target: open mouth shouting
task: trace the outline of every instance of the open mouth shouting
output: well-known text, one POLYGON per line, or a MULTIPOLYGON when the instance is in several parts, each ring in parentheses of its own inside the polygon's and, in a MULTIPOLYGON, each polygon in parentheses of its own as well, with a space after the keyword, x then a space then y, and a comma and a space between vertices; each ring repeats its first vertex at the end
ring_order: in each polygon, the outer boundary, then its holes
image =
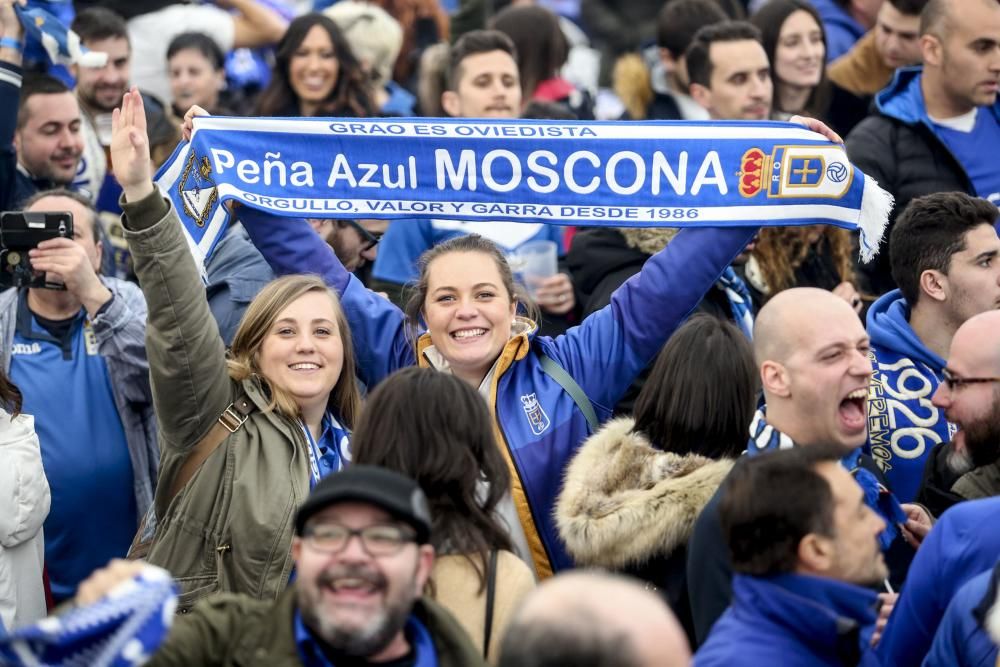
POLYGON ((839 421, 844 430, 851 433, 862 431, 867 427, 867 409, 868 387, 862 387, 852 391, 843 398, 838 407, 838 415, 839 421))

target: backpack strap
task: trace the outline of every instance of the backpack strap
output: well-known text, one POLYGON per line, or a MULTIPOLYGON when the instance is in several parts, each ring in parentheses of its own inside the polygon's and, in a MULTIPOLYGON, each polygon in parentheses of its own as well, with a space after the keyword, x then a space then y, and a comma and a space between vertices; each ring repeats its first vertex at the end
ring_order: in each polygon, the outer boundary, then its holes
POLYGON ((592 432, 597 430, 599 423, 592 403, 583 390, 567 371, 554 360, 543 352, 539 350, 538 355, 542 370, 566 391, 583 414, 592 432))
POLYGON ((227 438, 241 428, 251 414, 257 410, 256 404, 245 393, 241 393, 222 413, 209 431, 195 447, 191 450, 174 479, 166 501, 167 506, 191 479, 202 464, 219 446, 227 438))
POLYGON ((488 659, 488 652, 491 639, 495 600, 495 594, 497 574, 497 559, 498 553, 496 549, 492 549, 490 553, 487 577, 486 601, 484 634, 483 653, 484 659, 488 659))
MULTIPOLYGON (((166 500, 166 507, 191 479, 197 470, 228 436, 240 429, 250 415, 258 408, 245 393, 241 393, 223 412, 207 434, 192 448, 174 479, 166 500)), ((142 518, 138 529, 127 555, 128 559, 141 559, 146 557, 153 543, 155 524, 149 524, 151 515, 155 519, 154 504, 142 518)))

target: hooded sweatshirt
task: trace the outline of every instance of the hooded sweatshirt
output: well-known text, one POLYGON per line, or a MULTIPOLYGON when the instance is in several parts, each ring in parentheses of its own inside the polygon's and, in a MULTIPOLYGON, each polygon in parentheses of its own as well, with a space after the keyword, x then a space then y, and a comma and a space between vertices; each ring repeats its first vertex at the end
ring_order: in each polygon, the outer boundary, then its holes
POLYGON ((909 324, 910 308, 898 289, 879 297, 867 314, 867 328, 871 341, 870 358, 874 367, 868 405, 869 440, 866 449, 884 473, 890 487, 901 502, 913 502, 919 489, 927 457, 936 443, 949 442, 957 427, 947 421, 943 411, 932 404, 931 399, 940 382, 945 360, 926 347, 909 324))
POLYGON ((859 23, 835 0, 810 0, 821 18, 826 35, 826 56, 827 62, 831 62, 849 51, 854 44, 865 34, 866 28, 859 23))

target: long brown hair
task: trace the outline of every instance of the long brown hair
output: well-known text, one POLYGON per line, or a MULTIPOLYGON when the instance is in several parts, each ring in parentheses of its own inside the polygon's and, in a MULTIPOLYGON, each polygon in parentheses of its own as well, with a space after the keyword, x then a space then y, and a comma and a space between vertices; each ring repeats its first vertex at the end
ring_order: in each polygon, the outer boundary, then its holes
POLYGON ((22 396, 20 391, 11 381, 6 373, 0 368, 0 405, 14 416, 20 413, 22 405, 22 396))
POLYGON ((316 275, 289 275, 275 280, 266 285, 250 304, 241 320, 233 339, 227 363, 230 377, 239 382, 256 377, 271 396, 271 402, 267 409, 294 419, 300 418, 300 411, 293 397, 261 376, 258 356, 263 343, 281 312, 289 305, 305 294, 315 292, 326 294, 333 304, 336 322, 343 351, 343 362, 340 376, 329 397, 328 406, 348 428, 352 428, 360 411, 360 399, 355 376, 355 359, 350 329, 337 295, 316 275))
POLYGON ((497 506, 510 488, 510 473, 493 436, 492 423, 485 401, 471 386, 451 375, 428 369, 410 367, 394 374, 379 384, 369 397, 353 434, 351 447, 353 463, 381 466, 408 476, 419 484, 428 498, 433 519, 431 541, 438 553, 456 553, 467 557, 479 576, 481 591, 484 587, 487 559, 493 549, 512 550, 511 538, 496 514, 497 506), (481 489, 482 480, 489 486, 484 494, 481 489))
POLYGON ((829 248, 838 277, 843 282, 854 282, 855 278, 852 256, 853 244, 849 230, 825 225, 794 227, 766 227, 761 230, 752 254, 757 260, 769 293, 772 296, 778 292, 796 286, 795 273, 818 244, 824 241, 829 244, 829 248))
POLYGON ((271 80, 267 88, 262 92, 258 102, 257 114, 263 116, 286 114, 299 108, 299 101, 289 81, 289 69, 291 60, 297 50, 313 27, 320 26, 329 36, 339 65, 336 83, 328 98, 321 105, 320 114, 363 117, 372 115, 375 110, 368 81, 341 31, 333 20, 323 14, 307 13, 293 20, 277 46, 271 80))

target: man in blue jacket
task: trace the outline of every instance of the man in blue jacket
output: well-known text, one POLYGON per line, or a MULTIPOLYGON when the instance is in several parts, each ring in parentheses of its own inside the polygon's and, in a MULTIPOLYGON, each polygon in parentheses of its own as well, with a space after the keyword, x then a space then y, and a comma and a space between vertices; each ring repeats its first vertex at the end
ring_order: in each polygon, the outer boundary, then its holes
MULTIPOLYGON (((894 195, 898 211, 902 211, 912 198, 934 192, 961 191, 997 202, 1000 197, 1000 170, 996 170, 993 157, 1000 148, 1000 105, 996 104, 1000 75, 1000 4, 992 0, 930 0, 922 15, 920 31, 923 67, 898 70, 893 83, 875 97, 875 113, 859 123, 847 138, 847 149, 852 162, 894 195)), ((889 255, 885 248, 871 265, 860 268, 870 280, 873 293, 881 294, 895 288, 888 261, 889 255)))
POLYGON ((993 203, 958 192, 932 194, 914 199, 899 217, 891 233, 891 262, 893 276, 900 289, 888 293, 874 303, 867 315, 867 329, 871 339, 872 382, 868 410, 868 448, 900 502, 912 502, 919 490, 926 460, 936 444, 949 442, 956 428, 931 401, 940 381, 954 332, 972 316, 1000 306, 1000 240, 993 226, 999 213, 993 203))
POLYGON ((931 646, 932 641, 948 605, 959 589, 971 579, 996 563, 1000 552, 1000 531, 994 529, 1000 519, 1000 497, 961 503, 947 511, 936 524, 922 544, 911 566, 907 584, 895 606, 878 647, 878 652, 884 664, 896 667, 915 667, 920 666, 931 646))
POLYGON ((740 461, 724 484, 719 513, 735 572, 732 603, 695 656, 694 667, 741 665, 775 665, 802 667, 881 664, 869 648, 876 621, 877 594, 869 588, 883 580, 888 573, 878 539, 887 524, 866 503, 862 489, 839 463, 841 453, 836 446, 819 445, 769 453, 740 461))

